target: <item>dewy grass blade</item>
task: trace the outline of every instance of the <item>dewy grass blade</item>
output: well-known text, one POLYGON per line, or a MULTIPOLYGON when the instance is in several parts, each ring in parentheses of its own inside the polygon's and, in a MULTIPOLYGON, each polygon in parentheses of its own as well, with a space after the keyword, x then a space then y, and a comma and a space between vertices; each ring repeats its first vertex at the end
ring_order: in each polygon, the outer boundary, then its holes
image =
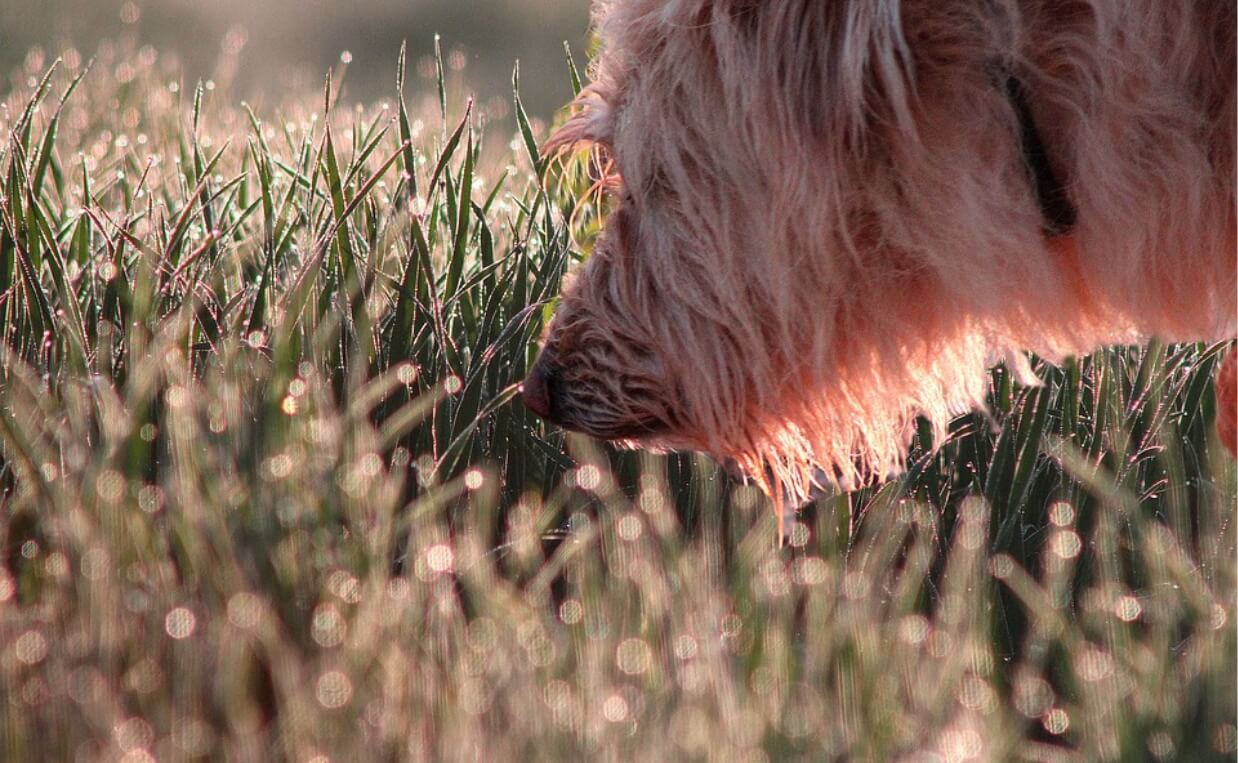
POLYGON ((355 195, 323 235, 319 236, 314 246, 313 254, 304 264, 283 302, 283 307, 294 321, 304 308, 314 278, 331 241, 335 239, 338 231, 337 225, 342 221, 347 220, 357 207, 370 193, 403 152, 403 145, 383 162, 379 169, 355 195))
POLYGON ((17 137, 17 143, 25 154, 30 149, 30 138, 33 127, 34 116, 50 88, 52 77, 63 62, 58 58, 52 64, 34 89, 32 95, 28 100, 22 114, 15 123, 11 133, 11 137, 17 137))
POLYGON ((471 99, 467 102, 464 116, 444 145, 431 176, 427 193, 432 194, 434 193, 441 175, 448 165, 470 120, 473 103, 471 99))
POLYGON ((45 130, 44 139, 32 180, 32 186, 33 192, 36 196, 41 195, 45 175, 51 163, 60 121, 65 104, 75 91, 82 80, 90 70, 94 61, 90 61, 71 82, 62 95, 54 113, 45 130))
POLYGON ((36 233, 42 237, 45 254, 44 260, 47 265, 60 298, 61 311, 65 314, 69 330, 68 334, 69 344, 78 371, 84 372, 88 366, 88 357, 86 333, 77 298, 69 284, 65 266, 55 239, 48 226, 47 219, 38 201, 31 195, 28 200, 31 221, 35 228, 36 233))
POLYGON ((227 150, 231 146, 229 141, 203 166, 203 171, 198 174, 197 184, 184 200, 182 208, 168 236, 161 255, 161 260, 174 267, 178 264, 180 247, 190 219, 195 209, 195 201, 199 199, 207 187, 210 176, 227 150))
POLYGON ((389 363, 401 362, 409 358, 409 348, 413 333, 413 323, 419 313, 429 320, 428 306, 434 287, 434 278, 428 245, 422 232, 419 220, 414 216, 410 221, 412 229, 409 253, 400 284, 390 337, 389 363))
POLYGON ((438 99, 440 110, 441 123, 445 131, 447 122, 447 103, 445 77, 441 47, 441 40, 439 35, 435 33, 434 40, 434 51, 435 69, 438 99))
POLYGON ((13 228, 11 206, 5 201, 0 201, 0 223, 8 233, 15 246, 17 260, 26 297, 34 302, 37 312, 38 323, 32 326, 33 333, 40 334, 45 332, 54 337, 55 329, 53 313, 49 300, 39 280, 38 274, 31 260, 28 250, 13 228))
POLYGON ((519 92, 519 63, 513 68, 512 82, 514 109, 518 127, 526 152, 540 184, 547 163, 542 158, 519 92))
POLYGON ((331 130, 328 126, 325 132, 324 169, 335 217, 333 225, 335 243, 340 261, 339 266, 350 289, 356 278, 356 266, 346 212, 351 200, 346 198, 346 193, 340 174, 333 143, 331 130))
POLYGON ((582 89, 581 78, 578 71, 570 45, 567 41, 564 41, 563 46, 566 62, 569 72, 573 96, 579 96, 582 89))
POLYGON ((403 163, 402 167, 407 180, 410 199, 410 210, 416 211, 418 195, 418 187, 415 155, 413 147, 411 128, 404 91, 407 43, 402 41, 397 67, 398 115, 400 138, 404 146, 402 159, 403 163))
POLYGON ((465 150, 464 165, 458 187, 457 198, 458 214, 455 225, 455 236, 453 248, 450 255, 447 278, 444 289, 444 299, 450 301, 455 295, 466 261, 471 253, 467 250, 470 235, 471 189, 473 178, 474 152, 473 136, 470 130, 465 150))

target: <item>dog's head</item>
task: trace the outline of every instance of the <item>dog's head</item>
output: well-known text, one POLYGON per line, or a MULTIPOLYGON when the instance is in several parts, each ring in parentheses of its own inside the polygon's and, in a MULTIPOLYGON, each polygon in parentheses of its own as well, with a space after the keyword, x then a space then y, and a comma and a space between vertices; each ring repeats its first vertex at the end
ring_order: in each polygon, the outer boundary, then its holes
POLYGON ((913 69, 932 65, 910 51, 899 2, 754 2, 750 0, 623 1, 604 3, 596 20, 601 46, 588 87, 546 149, 555 154, 584 143, 598 146, 613 167, 613 209, 592 254, 568 283, 522 394, 531 410, 570 429, 622 442, 705 451, 737 466, 768 488, 803 498, 819 474, 850 484, 899 467, 915 417, 924 413, 937 427, 983 397, 983 371, 1006 327, 974 321, 975 303, 1015 305, 1007 284, 1051 281, 1031 252, 1008 237, 1019 225, 1029 247, 1038 247, 1038 220, 1008 124, 1005 96, 994 88, 979 51, 948 39, 967 24, 922 31, 917 39, 941 37, 958 53, 939 57, 954 69, 929 73, 917 93, 913 69), (1025 214, 1010 212, 1025 200, 1025 214))
POLYGON ((542 352, 523 384, 523 400, 538 414, 569 429, 625 444, 705 450, 722 455, 726 436, 742 413, 751 372, 765 373, 768 337, 752 319, 744 276, 748 264, 727 260, 747 254, 735 244, 741 228, 748 224, 735 205, 753 190, 719 176, 727 169, 725 141, 694 133, 706 126, 682 110, 693 107, 641 72, 624 69, 621 77, 594 83, 578 100, 578 112, 553 135, 544 150, 559 154, 586 143, 604 157, 608 175, 601 184, 612 196, 607 220, 588 260, 570 276, 543 341, 542 352))
MULTIPOLYGON (((855 10, 848 22, 814 10, 820 3, 789 3, 796 13, 745 0, 669 4, 637 1, 603 4, 596 21, 602 45, 590 85, 576 101, 574 114, 551 138, 545 150, 553 155, 584 144, 597 147, 609 161, 612 209, 591 256, 571 277, 544 337, 542 351, 523 384, 523 400, 532 411, 571 430, 628 444, 704 450, 764 481, 771 474, 806 487, 818 463, 820 411, 815 410, 819 376, 834 360, 839 313, 854 273, 850 258, 821 257, 817 250, 858 218, 856 205, 840 202, 866 129, 857 115, 896 123, 903 116, 865 105, 872 78, 849 78, 849 71, 870 71, 869 50, 842 50, 846 34, 878 35, 898 20, 855 10), (824 68, 850 56, 858 60, 835 71, 824 68), (827 62, 821 49, 833 40, 835 53, 827 62), (822 90, 835 94, 832 104, 821 97, 822 90)), ((886 88, 901 84, 900 61, 889 59, 886 88)), ((851 247, 872 232, 850 225, 851 247)), ((845 435, 826 447, 848 447, 845 435)))
POLYGON ((634 442, 668 434, 680 423, 674 409, 675 389, 680 385, 660 348, 658 317, 660 288, 656 276, 638 255, 639 221, 634 201, 626 193, 613 213, 588 262, 576 273, 572 274, 544 338, 542 351, 523 385, 523 398, 527 406, 539 415, 566 428, 610 440, 634 442))

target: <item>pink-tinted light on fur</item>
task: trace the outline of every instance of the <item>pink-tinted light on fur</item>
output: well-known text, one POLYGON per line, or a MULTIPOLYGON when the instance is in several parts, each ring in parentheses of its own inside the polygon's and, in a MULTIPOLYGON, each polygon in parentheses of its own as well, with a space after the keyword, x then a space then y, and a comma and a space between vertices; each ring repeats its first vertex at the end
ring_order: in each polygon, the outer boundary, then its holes
POLYGON ((736 462, 774 495, 802 499, 822 473, 845 487, 900 470, 916 416, 928 419, 940 444, 952 416, 983 405, 989 366, 1004 361, 1027 379, 1026 350, 1053 360, 1113 343, 1222 339, 1235 335, 1238 285, 1235 224, 1235 12, 1232 0, 1174 3, 1161 0, 613 0, 597 3, 595 22, 602 46, 577 110, 547 146, 557 152, 580 143, 601 144, 612 162, 619 202, 592 256, 568 284, 538 360, 555 371, 566 426, 643 445, 698 449, 736 462), (1019 147, 1017 121, 997 74, 1018 70, 1056 171, 1079 212, 1070 236, 1048 241, 1019 147))

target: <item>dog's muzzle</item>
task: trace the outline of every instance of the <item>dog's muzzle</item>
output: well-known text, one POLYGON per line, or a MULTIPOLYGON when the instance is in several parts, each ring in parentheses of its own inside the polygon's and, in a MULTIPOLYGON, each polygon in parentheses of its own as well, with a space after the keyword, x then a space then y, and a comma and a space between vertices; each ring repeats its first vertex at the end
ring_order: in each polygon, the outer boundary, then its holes
POLYGON ((523 403, 527 408, 540 417, 554 423, 558 423, 555 417, 554 393, 556 385, 551 371, 543 363, 536 363, 521 385, 520 392, 523 403))
POLYGON ((591 411, 580 411, 577 403, 573 400, 572 391, 555 364, 539 359, 520 385, 520 396, 525 406, 539 417, 566 430, 578 432, 600 439, 612 441, 628 441, 645 440, 665 434, 666 428, 661 422, 652 418, 639 420, 610 420, 591 411))

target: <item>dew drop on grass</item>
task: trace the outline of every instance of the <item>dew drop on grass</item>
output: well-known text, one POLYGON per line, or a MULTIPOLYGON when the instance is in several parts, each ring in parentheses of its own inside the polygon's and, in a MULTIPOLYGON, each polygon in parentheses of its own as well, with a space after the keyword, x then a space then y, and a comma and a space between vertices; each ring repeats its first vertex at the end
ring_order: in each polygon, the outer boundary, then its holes
POLYGON ((389 581, 386 588, 388 598, 394 601, 401 601, 407 598, 410 591, 410 587, 406 579, 400 578, 396 578, 389 581))
POLYGON ((586 464, 577 470, 576 480, 577 486, 584 490, 591 491, 596 490, 599 486, 601 482, 601 471, 596 465, 586 464))
POLYGON ((400 366, 397 372, 397 379, 404 384, 410 384, 416 380, 418 373, 417 365, 407 363, 400 366))
POLYGON ((1094 682, 1103 680, 1114 674, 1115 664, 1113 658, 1104 650, 1094 647, 1088 647, 1075 659, 1075 672, 1085 681, 1094 682))
POLYGON ((376 453, 371 452, 363 455, 357 460, 357 470, 360 475, 365 478, 370 479, 379 475, 382 470, 383 464, 382 458, 376 453))
POLYGON ((1227 622, 1228 618, 1225 608, 1219 604, 1213 604, 1211 611, 1210 624, 1214 630, 1221 630, 1227 622))
POLYGON ((321 646, 328 648, 337 646, 344 641, 346 630, 346 624, 337 607, 332 603, 328 602, 320 605, 315 609, 312 619, 311 630, 314 641, 321 646))
POLYGON ((679 660, 686 661, 696 657, 698 650, 698 644, 696 638, 691 635, 685 634, 676 638, 674 642, 673 649, 675 655, 679 660))
POLYGON ((411 454, 407 449, 402 446, 398 446, 392 451, 391 460, 391 464, 393 468, 404 468, 408 466, 411 460, 411 454))
POLYGON ((145 512, 149 514, 154 514, 161 510, 164 504, 164 495, 162 489, 156 485, 147 485, 140 490, 138 496, 139 507, 145 512))
MULTIPOLYGON (((123 750, 130 753, 145 753, 145 748, 154 741, 155 733, 149 722, 140 717, 132 717, 113 726, 113 736, 118 746, 123 750)), ((133 758, 135 760, 154 760, 147 755, 133 758)))
POLYGON ((28 665, 33 665, 39 663, 46 657, 48 650, 47 640, 42 633, 36 630, 29 630, 18 637, 14 643, 14 653, 19 661, 28 665))
POLYGON ((641 536, 643 528, 642 524, 639 518, 631 513, 621 518, 616 524, 616 528, 619 535, 623 540, 631 542, 637 540, 641 536))
POLYGON ((1142 612, 1142 606, 1136 597, 1129 595, 1125 595, 1119 598, 1115 606, 1115 613, 1123 622, 1132 622, 1138 618, 1142 612))
POLYGON ((104 691, 105 681, 100 671, 96 668, 89 666, 76 669, 71 673, 67 682, 67 693, 71 700, 79 704, 89 704, 98 700, 104 691))
POLYGON ((58 551, 49 554, 44 563, 45 570, 49 576, 58 578, 67 576, 69 569, 69 564, 68 559, 64 553, 58 551))
POLYGON ((191 636, 196 628, 196 618, 192 611, 185 607, 176 607, 167 613, 165 620, 165 631, 172 639, 182 640, 191 636))
POLYGON ((630 675, 638 675, 644 673, 647 669, 651 659, 649 647, 644 640, 637 638, 629 638, 620 643, 616 651, 616 664, 623 673, 630 675))
POLYGON ((993 576, 1000 580, 1007 578, 1014 572, 1015 564, 1013 558, 1006 554, 998 554, 991 558, 989 565, 990 571, 993 576))
POLYGON ((1225 723, 1216 727, 1213 736, 1213 745, 1216 750, 1221 753, 1231 753, 1238 749, 1238 727, 1230 723, 1225 723))
POLYGON ((433 571, 437 573, 443 573, 451 570, 454 562, 454 553, 450 546, 443 544, 437 544, 427 549, 425 557, 426 565, 433 571))
POLYGON ((167 392, 165 396, 166 401, 169 408, 176 409, 182 408, 189 403, 190 397, 187 390, 183 386, 177 385, 173 385, 167 392))
POLYGON ((1064 501, 1060 501, 1052 504, 1049 509, 1049 518, 1052 523, 1060 527, 1068 525, 1073 522, 1075 513, 1074 507, 1070 504, 1064 501))
POLYGON ((351 699, 352 687, 349 677, 339 670, 332 670, 326 672, 319 677, 316 687, 316 695, 319 702, 324 708, 333 709, 342 707, 351 699))
POLYGON ((1069 530, 1064 530, 1055 534, 1051 542, 1054 553, 1062 559, 1072 559, 1078 556, 1082 550, 1082 541, 1076 532, 1069 530))
POLYGON ((105 471, 96 479, 95 488, 96 495, 105 502, 112 503, 119 501, 125 491, 125 478, 118 472, 110 469, 105 471))
POLYGON ((172 743, 182 751, 191 757, 203 757, 210 751, 214 741, 214 732, 211 726, 201 720, 193 717, 181 718, 178 723, 174 723, 171 736, 172 743))
POLYGON ((665 495, 660 489, 654 488, 642 489, 638 499, 641 510, 648 514, 655 514, 660 512, 666 508, 667 504, 667 500, 665 495))
POLYGON ((106 579, 109 572, 109 561, 107 552, 101 547, 96 546, 89 549, 82 557, 80 567, 83 576, 90 580, 94 581, 106 579))
POLYGON ((568 625, 574 625, 578 623, 582 620, 584 612, 582 604, 577 599, 568 599, 561 604, 559 610, 559 615, 562 622, 568 625))
POLYGON ((1046 731, 1055 735, 1060 735, 1065 733, 1070 727, 1070 721, 1069 716, 1065 710, 1058 707, 1054 707, 1045 713, 1042 719, 1042 724, 1046 731))
POLYGON ((612 723, 620 723, 627 719, 629 714, 629 707, 627 702, 622 695, 616 693, 608 697, 604 702, 602 708, 602 714, 605 719, 612 723))
POLYGON ((1149 750, 1157 760, 1168 760, 1174 758, 1175 748, 1173 740, 1164 730, 1157 730, 1148 736, 1147 745, 1149 750))
POLYGON ((328 578, 327 585, 331 593, 346 603, 355 604, 359 602, 361 597, 361 588, 359 580, 346 570, 335 570, 328 578))
POLYGON ((826 581, 828 574, 828 568, 824 560, 817 556, 806 556, 797 560, 792 571, 795 581, 801 585, 810 586, 820 585, 826 581))
POLYGON ((228 619, 234 626, 244 629, 252 628, 258 624, 262 610, 262 602, 257 595, 246 592, 240 592, 232 596, 226 606, 228 619))

